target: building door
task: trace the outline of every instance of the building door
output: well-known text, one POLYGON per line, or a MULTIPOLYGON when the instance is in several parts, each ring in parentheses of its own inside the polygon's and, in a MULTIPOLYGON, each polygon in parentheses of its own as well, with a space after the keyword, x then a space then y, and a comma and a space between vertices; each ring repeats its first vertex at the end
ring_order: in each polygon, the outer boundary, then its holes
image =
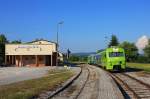
POLYGON ((53 57, 53 66, 56 66, 56 59, 57 55, 56 57, 57 53, 58 52, 53 52, 52 59, 53 57))
POLYGON ((51 55, 46 55, 45 58, 46 62, 46 66, 51 66, 51 55))

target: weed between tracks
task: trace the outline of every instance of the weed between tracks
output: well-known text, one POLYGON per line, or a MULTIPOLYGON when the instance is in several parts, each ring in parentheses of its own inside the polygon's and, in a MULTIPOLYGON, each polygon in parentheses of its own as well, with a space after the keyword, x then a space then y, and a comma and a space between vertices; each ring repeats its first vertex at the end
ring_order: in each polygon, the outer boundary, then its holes
POLYGON ((7 85, 1 85, 0 88, 0 99, 29 99, 34 97, 41 93, 46 91, 55 89, 59 85, 68 79, 73 76, 73 72, 69 70, 54 70, 56 71, 51 71, 44 77, 39 78, 30 80, 23 81, 7 85), (53 74, 55 75, 50 75, 53 74))

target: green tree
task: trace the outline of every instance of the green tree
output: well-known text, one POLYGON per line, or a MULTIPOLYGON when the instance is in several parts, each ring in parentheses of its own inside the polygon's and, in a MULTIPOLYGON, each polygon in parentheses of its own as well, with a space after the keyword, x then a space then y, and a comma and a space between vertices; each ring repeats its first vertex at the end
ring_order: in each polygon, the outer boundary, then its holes
POLYGON ((147 57, 147 61, 150 62, 150 38, 147 46, 146 44, 146 47, 142 50, 144 51, 144 55, 147 57))
POLYGON ((118 38, 117 39, 116 35, 112 35, 111 37, 110 44, 109 42, 108 47, 114 46, 118 46, 119 45, 118 38))
POLYGON ((86 56, 79 56, 79 61, 82 62, 87 62, 88 57, 86 56))
POLYGON ((79 56, 73 55, 72 54, 69 58, 69 61, 79 61, 79 56))
POLYGON ((148 62, 148 58, 144 55, 139 55, 137 61, 139 63, 147 63, 148 62))
POLYGON ((3 44, 8 43, 8 41, 5 35, 4 34, 0 34, 0 43, 5 43, 3 44))
POLYGON ((122 43, 119 45, 119 46, 123 48, 124 48, 126 56, 126 60, 132 62, 137 60, 139 53, 138 55, 138 50, 134 43, 131 43, 126 41, 122 43))
POLYGON ((20 44, 21 42, 21 40, 15 40, 10 43, 14 44, 20 44))
POLYGON ((4 63, 5 59, 5 43, 8 43, 8 41, 4 34, 0 34, 0 64, 4 63))
POLYGON ((96 53, 99 53, 105 50, 103 49, 99 49, 101 50, 97 50, 96 53))

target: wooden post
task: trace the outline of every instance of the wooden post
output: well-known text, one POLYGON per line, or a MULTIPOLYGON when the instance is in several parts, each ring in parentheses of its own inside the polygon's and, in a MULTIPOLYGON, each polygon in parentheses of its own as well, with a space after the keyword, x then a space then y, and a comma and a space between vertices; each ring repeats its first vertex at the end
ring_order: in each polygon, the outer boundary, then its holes
POLYGON ((53 56, 51 54, 51 66, 53 66, 53 56))
POLYGON ((13 54, 11 60, 12 58, 12 65, 14 65, 14 57, 13 54))
POLYGON ((7 55, 5 55, 5 65, 7 65, 7 55))
POLYGON ((21 56, 21 67, 22 65, 22 54, 21 56))
POLYGON ((11 64, 10 61, 10 54, 9 57, 9 66, 11 64))
POLYGON ((36 54, 35 58, 36 56, 36 60, 35 61, 37 67, 38 65, 38 56, 36 54))
POLYGON ((19 65, 19 60, 18 56, 16 56, 16 60, 17 68, 19 65))
POLYGON ((18 56, 15 57, 16 65, 18 68, 18 59, 19 61, 18 56))
POLYGON ((9 60, 10 65, 12 65, 11 61, 12 63, 11 59, 11 55, 8 57, 10 57, 9 60))
POLYGON ((14 59, 14 64, 17 65, 16 62, 16 54, 14 57, 15 61, 14 59))
POLYGON ((20 61, 20 57, 18 55, 17 60, 17 65, 19 68, 20 61))
POLYGON ((20 66, 22 66, 22 55, 20 55, 20 66))

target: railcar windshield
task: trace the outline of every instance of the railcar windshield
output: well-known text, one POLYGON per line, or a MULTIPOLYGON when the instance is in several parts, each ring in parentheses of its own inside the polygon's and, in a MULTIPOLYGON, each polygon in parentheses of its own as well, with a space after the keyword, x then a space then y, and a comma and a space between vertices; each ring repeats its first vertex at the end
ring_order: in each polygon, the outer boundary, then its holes
POLYGON ((109 55, 109 57, 123 57, 124 55, 124 53, 122 52, 110 52, 109 55))

